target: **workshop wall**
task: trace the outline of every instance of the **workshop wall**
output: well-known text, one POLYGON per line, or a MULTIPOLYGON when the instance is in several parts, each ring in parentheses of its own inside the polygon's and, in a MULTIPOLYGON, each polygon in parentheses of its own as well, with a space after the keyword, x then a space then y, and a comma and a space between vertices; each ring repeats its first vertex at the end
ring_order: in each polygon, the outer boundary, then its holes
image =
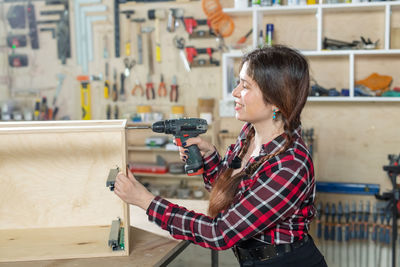
MULTIPOLYGON (((400 152, 399 121, 398 114, 400 103, 376 103, 316 102, 307 104, 303 116, 304 127, 315 129, 315 161, 318 180, 335 181, 349 181, 381 184, 383 190, 390 186, 381 166, 387 163, 387 154, 400 152)), ((63 66, 57 58, 56 42, 49 32, 39 32, 40 49, 16 48, 17 53, 26 53, 29 57, 29 66, 25 68, 8 68, 7 55, 12 52, 5 44, 5 37, 10 30, 6 20, 7 11, 11 4, 0 3, 0 103, 12 99, 31 109, 36 99, 45 96, 51 102, 57 86, 57 74, 62 73, 66 76, 58 101, 60 109, 58 119, 66 116, 72 119, 81 118, 80 97, 80 85, 76 77, 83 74, 82 68, 76 63, 76 47, 74 15, 74 5, 70 4, 71 16, 71 41, 72 57, 67 59, 67 64, 63 66)), ((160 21, 161 31, 162 63, 155 63, 155 72, 152 78, 156 92, 162 73, 169 91, 173 75, 177 76, 180 93, 179 104, 184 105, 186 116, 196 116, 197 97, 210 97, 218 100, 222 98, 222 72, 220 67, 193 68, 190 73, 186 72, 173 41, 174 36, 184 37, 188 45, 199 47, 217 47, 215 39, 200 40, 196 39, 190 40, 182 24, 173 34, 166 31, 167 20, 160 21)), ((146 36, 143 34, 143 65, 135 65, 126 83, 127 100, 115 102, 103 98, 103 82, 92 82, 92 119, 106 119, 106 105, 119 106, 121 118, 124 114, 136 112, 136 105, 150 104, 153 110, 169 114, 172 105, 166 97, 148 101, 144 96, 132 96, 130 92, 137 79, 145 89, 148 71, 146 36)), ((112 87, 114 68, 118 73, 118 85, 120 75, 124 70, 124 48, 126 24, 125 16, 121 14, 121 58, 114 58, 114 29, 112 1, 103 1, 108 10, 100 15, 107 15, 107 20, 93 23, 93 43, 94 59, 89 65, 89 74, 94 75, 105 72, 105 63, 109 62, 109 79, 112 87), (103 51, 106 46, 110 55, 108 59, 103 59, 103 51)), ((344 87, 348 86, 346 76, 348 72, 346 59, 330 59, 329 64, 316 56, 311 61, 313 73, 317 72, 321 82, 330 87, 329 81, 336 80, 344 87), (323 75, 325 69, 336 70, 323 75), (339 67, 329 68, 332 64, 339 67)), ((363 79, 371 72, 368 63, 372 64, 379 73, 393 75, 393 84, 398 86, 398 72, 400 60, 391 61, 389 65, 383 57, 364 56, 356 66, 356 78, 363 79)), ((193 2, 177 2, 157 3, 157 8, 165 8, 178 7, 184 9, 184 16, 192 16, 197 19, 204 18, 200 1, 193 2)), ((142 27, 154 26, 154 21, 147 20, 147 10, 155 7, 155 4, 130 3, 121 5, 121 10, 136 10, 132 18, 146 18, 142 27)), ((234 42, 247 32, 251 24, 251 17, 239 16, 235 18, 235 30, 233 35, 225 40, 227 44, 234 42)), ((221 118, 221 128, 234 135, 238 132, 242 123, 230 118, 221 118)), ((373 40, 382 38, 382 23, 368 26, 375 21, 362 19, 359 23, 378 34, 370 36, 373 40)), ((344 27, 331 27, 328 22, 326 32, 336 39, 335 29, 345 30, 344 36, 349 39, 359 37, 344 27)), ((291 30, 277 32, 277 38, 284 43, 290 43, 291 30)), ((132 58, 136 59, 136 25, 132 23, 132 58)), ((345 24, 349 22, 338 15, 330 15, 327 19, 345 24)), ((40 2, 35 2, 37 11, 55 9, 40 2)), ((313 36, 315 29, 311 28, 300 32, 306 36, 313 36)), ((233 7, 233 1, 220 1, 224 7, 233 7)), ((400 22, 400 16, 396 15, 392 22, 397 27, 400 22)), ((213 53, 214 59, 221 60, 220 53, 213 53)), ((223 140, 223 144, 235 141, 232 138, 223 140)), ((315 49, 307 42, 303 48, 315 49)), ((20 30, 12 30, 15 34, 26 31, 20 30)), ((45 19, 37 13, 37 20, 45 19)), ((272 20, 286 19, 272 16, 272 20)), ((381 16, 377 14, 376 20, 382 21, 381 16)), ((155 55, 153 32, 153 55, 155 55)), ((251 45, 251 39, 246 42, 251 45)))
MULTIPOLYGON (((104 1, 98 5, 107 5, 107 12, 96 12, 96 16, 107 16, 106 20, 92 23, 93 27, 93 61, 89 62, 89 71, 85 74, 82 69, 77 63, 76 57, 75 14, 73 2, 70 0, 71 36, 71 43, 72 57, 67 59, 67 63, 63 66, 57 58, 57 50, 56 41, 51 36, 51 32, 39 32, 39 41, 40 49, 34 51, 29 47, 15 49, 16 53, 28 54, 29 66, 20 68, 8 68, 7 55, 11 53, 11 49, 6 48, 5 37, 10 30, 6 17, 8 9, 13 4, 1 3, 1 16, 0 25, 1 42, 0 89, 0 103, 10 99, 17 101, 19 106, 33 110, 35 100, 45 95, 50 102, 55 94, 58 81, 57 74, 62 73, 66 76, 57 102, 59 107, 58 119, 66 116, 72 119, 81 119, 80 83, 76 79, 78 75, 105 75, 105 63, 109 62, 109 79, 111 88, 114 82, 113 76, 115 68, 117 75, 118 89, 120 85, 120 75, 125 69, 123 61, 126 58, 124 44, 127 38, 126 34, 127 26, 125 15, 120 14, 121 50, 120 58, 114 58, 114 28, 113 1, 104 1), (103 55, 106 46, 109 56, 106 60, 103 55)), ((179 56, 179 51, 175 46, 173 40, 175 36, 183 37, 187 44, 198 48, 209 47, 217 48, 216 39, 197 39, 189 40, 188 35, 181 21, 179 26, 174 33, 167 32, 167 16, 160 24, 160 30, 162 54, 162 63, 154 63, 154 74, 152 78, 156 95, 154 100, 147 100, 145 96, 132 96, 131 91, 137 79, 145 90, 148 79, 148 56, 147 37, 143 33, 143 64, 134 66, 129 77, 125 80, 127 101, 112 102, 111 99, 104 99, 103 94, 104 81, 91 81, 92 107, 92 119, 106 119, 106 106, 111 103, 113 110, 117 104, 120 110, 120 117, 125 117, 124 114, 136 112, 136 105, 152 105, 152 111, 163 112, 168 117, 172 105, 185 105, 185 115, 192 116, 197 115, 197 98, 212 98, 219 99, 221 94, 221 71, 219 67, 205 67, 193 68, 190 73, 186 72, 179 56), (179 99, 177 103, 170 103, 169 95, 165 98, 158 98, 157 91, 162 73, 169 93, 172 77, 176 75, 179 88, 179 99)), ((134 10, 135 14, 130 18, 146 18, 141 27, 154 27, 155 21, 147 19, 147 11, 156 7, 167 11, 171 8, 183 8, 185 16, 192 16, 196 19, 206 18, 201 9, 201 2, 183 2, 147 4, 131 2, 120 6, 121 11, 134 10)), ((44 17, 39 14, 40 11, 57 9, 61 6, 47 6, 42 2, 35 2, 37 20, 52 19, 58 19, 57 15, 44 17)), ((131 23, 132 52, 130 58, 137 60, 137 28, 135 23, 131 23)), ((155 56, 155 31, 151 34, 153 58, 155 56)), ((26 29, 17 30, 13 29, 12 34, 27 33, 26 29)), ((220 61, 220 53, 214 53, 213 58, 220 61)))

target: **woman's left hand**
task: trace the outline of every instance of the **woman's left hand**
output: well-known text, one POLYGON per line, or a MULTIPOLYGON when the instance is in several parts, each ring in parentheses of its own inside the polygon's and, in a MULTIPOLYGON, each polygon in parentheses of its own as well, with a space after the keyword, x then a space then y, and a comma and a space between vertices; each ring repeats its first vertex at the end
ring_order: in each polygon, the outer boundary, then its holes
POLYGON ((142 208, 146 211, 151 202, 154 198, 154 195, 147 190, 140 182, 138 182, 127 167, 128 177, 122 172, 118 173, 115 183, 114 188, 114 193, 124 201, 129 204, 135 205, 142 208))

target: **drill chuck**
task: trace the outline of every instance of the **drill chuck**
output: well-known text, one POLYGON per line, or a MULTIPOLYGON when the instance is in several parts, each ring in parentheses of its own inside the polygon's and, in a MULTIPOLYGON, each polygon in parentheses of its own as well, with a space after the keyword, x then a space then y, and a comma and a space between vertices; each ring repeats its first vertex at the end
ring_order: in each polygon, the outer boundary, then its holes
POLYGON ((152 128, 153 133, 154 132, 161 133, 166 133, 165 129, 166 129, 165 125, 165 121, 160 121, 153 123, 151 128, 152 128))

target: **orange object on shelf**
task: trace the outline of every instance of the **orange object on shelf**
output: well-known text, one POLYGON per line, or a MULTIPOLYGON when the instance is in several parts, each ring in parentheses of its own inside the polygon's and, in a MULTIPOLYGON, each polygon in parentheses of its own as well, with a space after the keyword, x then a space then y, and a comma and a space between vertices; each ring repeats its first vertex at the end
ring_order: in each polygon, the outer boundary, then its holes
POLYGON ((222 7, 218 0, 202 0, 202 7, 205 14, 207 15, 207 19, 210 21, 210 25, 214 32, 223 37, 227 37, 231 35, 233 33, 234 29, 234 23, 232 18, 228 15, 222 11, 222 7))
POLYGON ((387 75, 381 75, 377 73, 373 73, 366 78, 367 79, 360 80, 355 82, 356 85, 363 85, 374 91, 380 91, 376 93, 379 95, 388 90, 389 90, 390 85, 392 82, 392 77, 387 75))

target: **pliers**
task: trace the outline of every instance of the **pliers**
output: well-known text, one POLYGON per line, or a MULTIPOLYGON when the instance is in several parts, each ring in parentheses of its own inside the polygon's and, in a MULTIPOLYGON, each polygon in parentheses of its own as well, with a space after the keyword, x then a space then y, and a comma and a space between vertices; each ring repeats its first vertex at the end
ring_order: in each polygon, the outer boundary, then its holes
POLYGON ((151 77, 150 73, 148 76, 148 80, 146 84, 146 96, 147 100, 154 99, 155 99, 155 93, 153 85, 151 78, 151 77))
POLYGON ((140 95, 143 96, 144 94, 144 90, 139 80, 137 79, 136 79, 134 88, 132 89, 131 94, 134 95, 135 95, 137 89, 138 90, 139 88, 140 92, 140 95))
POLYGON ((170 95, 170 101, 173 102, 177 102, 178 100, 178 90, 177 79, 175 75, 174 74, 172 81, 170 95))
POLYGON ((166 86, 165 85, 163 76, 161 73, 160 85, 159 83, 158 92, 158 96, 163 97, 165 97, 167 94, 166 86))

